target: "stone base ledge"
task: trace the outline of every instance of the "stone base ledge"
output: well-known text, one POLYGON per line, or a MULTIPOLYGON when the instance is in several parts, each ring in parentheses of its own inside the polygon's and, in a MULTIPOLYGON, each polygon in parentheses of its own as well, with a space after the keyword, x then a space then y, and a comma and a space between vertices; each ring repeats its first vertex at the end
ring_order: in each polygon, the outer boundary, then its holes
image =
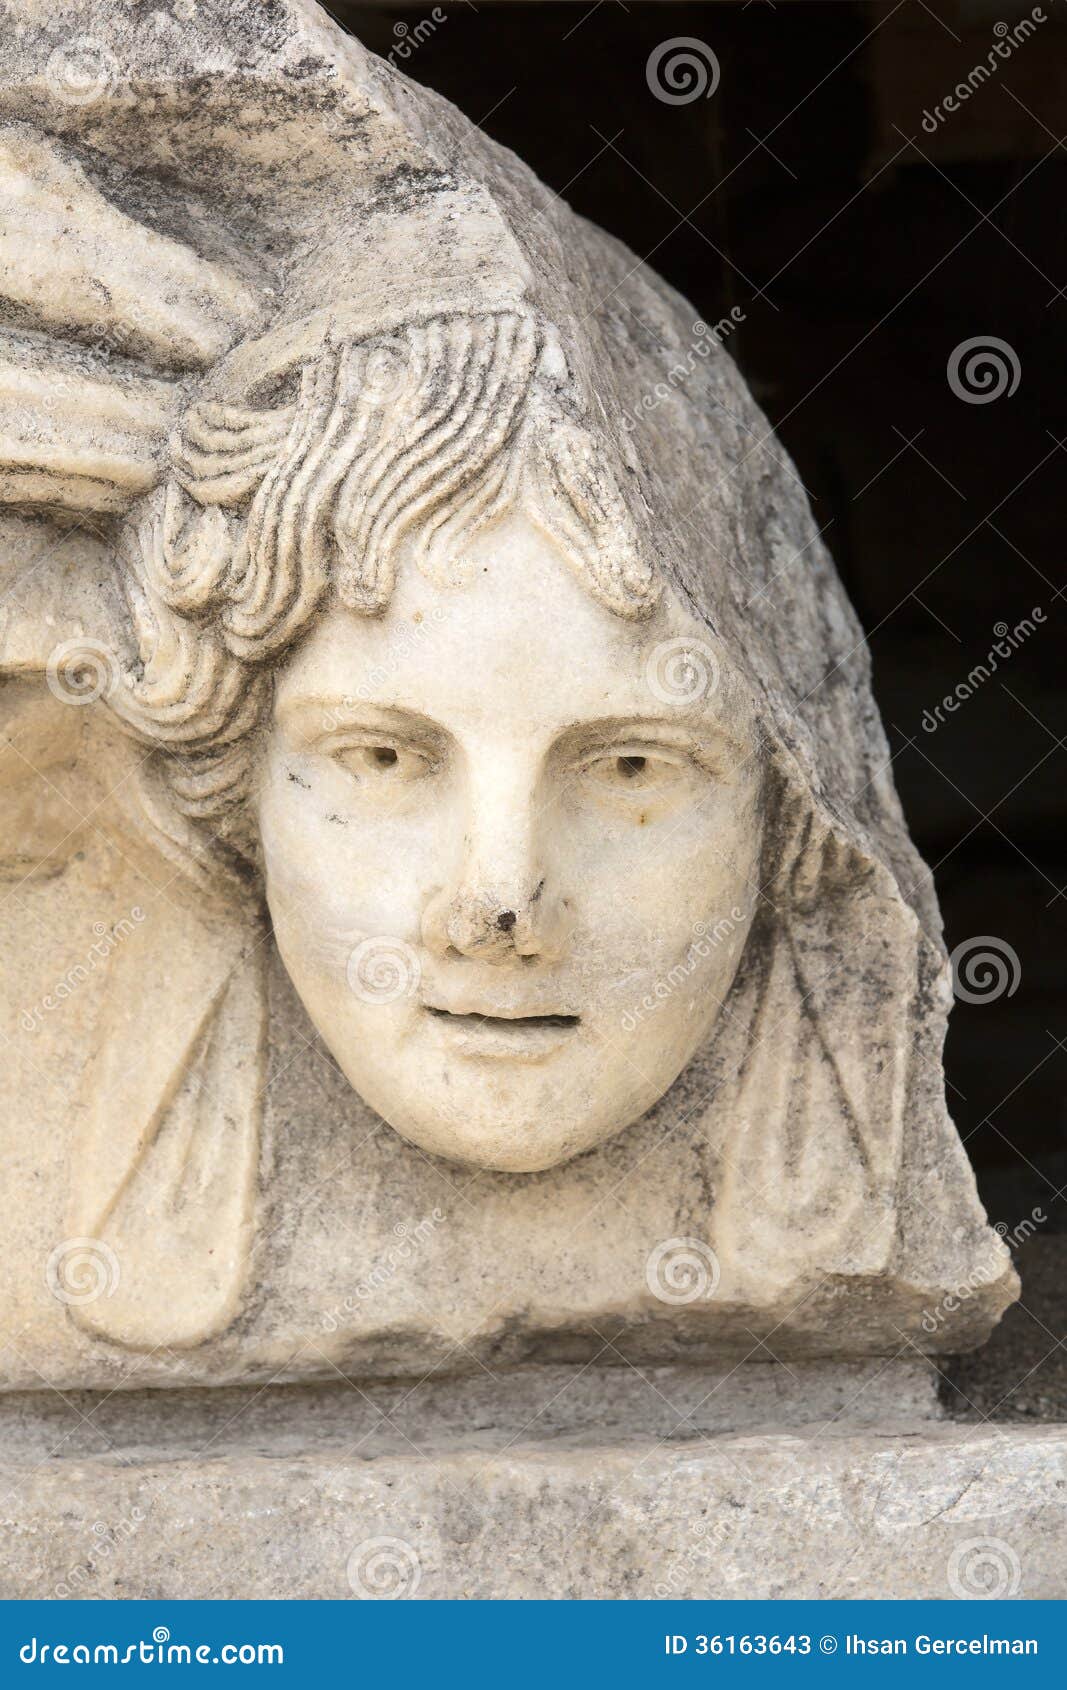
POLYGON ((300 1454, 263 1454, 252 1437, 244 1451, 96 1456, 8 1462, 0 1476, 4 1544, 2 1597, 239 1598, 335 1598, 397 1594, 433 1598, 950 1598, 969 1595, 1054 1599, 1067 1597, 1067 1427, 971 1427, 918 1421, 886 1431, 830 1426, 663 1441, 643 1435, 599 1446, 520 1437, 505 1447, 451 1447, 366 1456, 358 1448, 309 1448, 300 1454))

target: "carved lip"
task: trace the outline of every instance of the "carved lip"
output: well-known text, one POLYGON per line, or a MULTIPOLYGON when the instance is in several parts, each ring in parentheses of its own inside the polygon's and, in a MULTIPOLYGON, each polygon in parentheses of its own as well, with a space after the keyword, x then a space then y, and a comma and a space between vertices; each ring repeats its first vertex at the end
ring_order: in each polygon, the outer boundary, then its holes
POLYGON ((574 1014, 550 1013, 527 1015, 495 1015, 476 1012, 455 1012, 432 1005, 424 1005, 424 1010, 458 1052, 474 1056, 499 1057, 530 1061, 541 1059, 558 1049, 574 1035, 580 1023, 580 1017, 574 1014))

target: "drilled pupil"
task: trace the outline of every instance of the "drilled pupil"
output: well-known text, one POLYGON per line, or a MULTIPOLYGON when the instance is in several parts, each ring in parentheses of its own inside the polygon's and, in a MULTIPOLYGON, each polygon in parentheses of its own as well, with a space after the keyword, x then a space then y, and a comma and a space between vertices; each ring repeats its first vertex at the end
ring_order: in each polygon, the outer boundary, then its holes
POLYGON ((647 759, 643 756, 620 756, 617 760, 617 766, 620 774, 626 778, 632 778, 644 771, 647 759))
POLYGON ((372 757, 376 764, 383 767, 395 765, 398 759, 398 755, 395 749, 391 747, 379 746, 372 748, 372 757))

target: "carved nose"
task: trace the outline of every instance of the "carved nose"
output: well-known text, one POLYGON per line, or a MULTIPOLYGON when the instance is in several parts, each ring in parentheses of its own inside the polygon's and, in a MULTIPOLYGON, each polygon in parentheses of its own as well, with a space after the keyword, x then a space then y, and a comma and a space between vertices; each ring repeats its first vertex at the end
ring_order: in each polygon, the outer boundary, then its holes
POLYGON ((534 959, 555 960, 562 952, 569 926, 567 907, 553 886, 542 857, 541 818, 536 797, 537 771, 523 755, 485 757, 471 769, 462 848, 453 875, 430 899, 423 918, 423 943, 440 957, 450 952, 497 964, 534 959))
POLYGON ((429 948, 442 955, 449 950, 468 957, 496 963, 539 957, 550 959, 558 956, 563 927, 551 905, 545 907, 543 880, 526 899, 513 898, 514 907, 501 908, 499 898, 465 889, 451 896, 445 890, 430 902, 424 921, 424 938, 429 948))

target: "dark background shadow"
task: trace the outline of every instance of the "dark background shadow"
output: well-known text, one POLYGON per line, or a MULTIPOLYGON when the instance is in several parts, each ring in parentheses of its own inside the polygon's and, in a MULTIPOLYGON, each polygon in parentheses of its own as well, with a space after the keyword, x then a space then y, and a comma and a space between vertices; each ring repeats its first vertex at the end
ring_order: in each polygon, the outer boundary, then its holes
POLYGON ((963 1412, 1067 1415, 1067 1151, 1065 1147, 1067 884, 1063 791, 1067 783, 1063 535, 1067 416, 1064 321, 1067 290, 1067 19, 1061 0, 1043 0, 1044 22, 1000 59, 994 45, 1034 8, 1004 0, 730 0, 722 5, 477 3, 418 8, 335 4, 333 13, 405 73, 443 93, 584 213, 619 236, 689 297, 706 323, 739 305, 746 318, 728 345, 793 456, 868 638, 898 786, 916 842, 935 872, 950 950, 987 935, 1002 964, 952 1015, 946 1058, 950 1102, 993 1221, 1034 1230, 1019 1257, 1025 1293, 986 1351, 952 1369, 963 1412), (645 65, 660 42, 692 36, 715 53, 721 76, 712 97, 668 105, 650 92, 645 65), (948 358, 962 341, 1005 341, 1020 373, 1016 390, 979 404, 957 397, 947 377, 948 358), (946 113, 943 99, 992 53, 997 66, 946 113), (1006 659, 987 662, 998 636, 1031 618, 1006 659))

